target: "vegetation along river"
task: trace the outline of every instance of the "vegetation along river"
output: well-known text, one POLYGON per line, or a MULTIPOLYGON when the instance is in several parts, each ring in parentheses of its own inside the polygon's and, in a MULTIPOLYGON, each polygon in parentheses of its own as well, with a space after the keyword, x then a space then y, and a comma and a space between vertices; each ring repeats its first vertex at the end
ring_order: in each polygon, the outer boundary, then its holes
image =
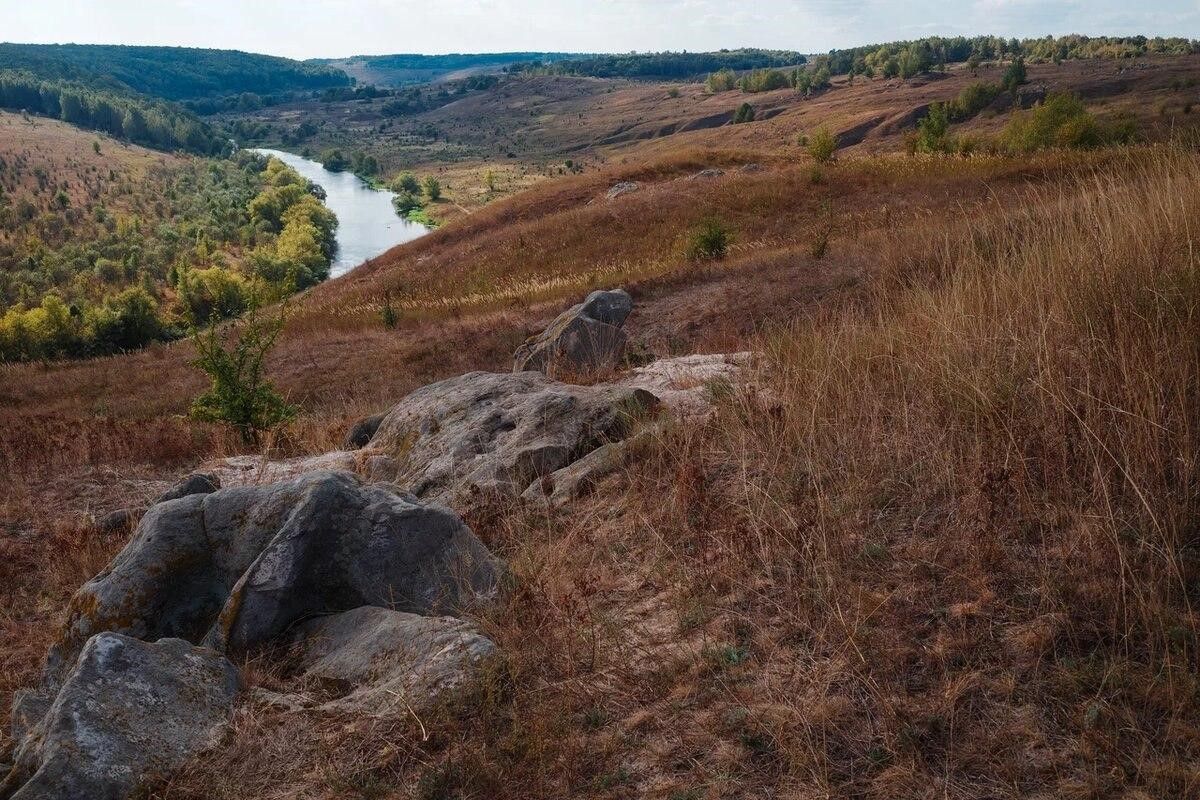
POLYGON ((339 223, 336 236, 338 247, 330 271, 331 278, 343 275, 364 262, 399 244, 410 241, 428 232, 426 227, 399 217, 391 204, 394 196, 391 192, 374 189, 351 172, 336 172, 327 169, 317 162, 288 152, 270 149, 255 149, 260 153, 278 158, 294 169, 307 179, 321 186, 326 193, 325 205, 337 216, 339 223))

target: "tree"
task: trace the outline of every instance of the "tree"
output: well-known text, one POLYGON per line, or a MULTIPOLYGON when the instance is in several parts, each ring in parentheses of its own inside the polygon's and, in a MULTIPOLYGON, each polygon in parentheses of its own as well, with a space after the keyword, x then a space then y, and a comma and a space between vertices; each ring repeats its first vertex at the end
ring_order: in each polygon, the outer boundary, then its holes
POLYGON ((429 176, 424 179, 423 185, 426 196, 432 201, 435 202, 439 200, 441 196, 441 184, 434 176, 429 176))
POLYGON ((755 112, 753 107, 748 103, 743 103, 737 110, 733 119, 733 124, 740 124, 753 121, 755 117, 755 112))
POLYGON ((282 311, 277 317, 267 318, 251 315, 239 330, 235 330, 227 347, 216 325, 194 337, 198 354, 192 364, 211 377, 210 389, 194 400, 190 410, 192 417, 203 421, 222 422, 233 426, 247 445, 258 445, 263 433, 295 416, 296 408, 285 401, 265 375, 265 359, 282 329, 284 318, 282 311))
POLYGON ((837 137, 826 128, 822 127, 815 132, 809 139, 807 148, 810 155, 819 163, 828 162, 833 156, 837 148, 837 137))
POLYGON ((390 187, 392 191, 398 193, 403 192, 407 192, 414 195, 420 194, 421 190, 420 182, 412 172, 403 172, 393 180, 390 187))
POLYGON ((1010 64, 1003 77, 1002 81, 1002 85, 1005 90, 1014 91, 1020 86, 1027 82, 1027 72, 1025 62, 1023 57, 1019 57, 1010 64))

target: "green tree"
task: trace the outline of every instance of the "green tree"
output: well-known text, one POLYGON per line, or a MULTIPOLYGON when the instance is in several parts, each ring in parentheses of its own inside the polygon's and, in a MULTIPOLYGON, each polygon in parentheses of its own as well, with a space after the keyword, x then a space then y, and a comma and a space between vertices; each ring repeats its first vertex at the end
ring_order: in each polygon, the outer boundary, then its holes
POLYGON ((755 117, 755 112, 753 107, 748 103, 743 103, 737 110, 733 119, 733 124, 738 124, 747 123, 753 121, 755 117))
POLYGON ((807 148, 810 155, 819 163, 826 163, 833 157, 838 145, 836 136, 826 128, 822 127, 815 132, 808 140, 807 148))
POLYGON ((421 190, 420 182, 412 172, 404 172, 397 176, 392 182, 390 186, 391 190, 396 193, 405 192, 415 195, 420 194, 421 190))
POLYGON ((1010 91, 1014 91, 1020 86, 1027 82, 1027 72, 1024 57, 1017 57, 1010 65, 1007 69, 1002 79, 1002 85, 1005 90, 1010 91))
POLYGON ((710 217, 701 221, 691 233, 686 250, 687 258, 694 260, 706 259, 719 260, 725 256, 733 239, 732 231, 723 221, 714 217, 710 217))
POLYGON ((429 176, 424 179, 423 185, 424 191, 426 195, 430 200, 435 202, 439 200, 441 196, 441 185, 437 178, 429 176))
POLYGON ((297 409, 285 401, 266 376, 265 359, 282 329, 284 317, 282 311, 277 317, 267 318, 251 315, 238 330, 231 330, 226 344, 216 325, 194 336, 198 355, 192 364, 210 376, 210 389, 195 399, 191 407, 191 415, 198 420, 229 424, 237 430, 245 444, 257 446, 263 433, 294 417, 297 409))

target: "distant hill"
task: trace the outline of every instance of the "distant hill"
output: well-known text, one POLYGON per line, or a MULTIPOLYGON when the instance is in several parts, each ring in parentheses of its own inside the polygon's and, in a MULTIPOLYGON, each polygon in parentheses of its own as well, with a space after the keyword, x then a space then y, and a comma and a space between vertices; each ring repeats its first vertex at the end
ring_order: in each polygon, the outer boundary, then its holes
POLYGON ((305 63, 342 70, 361 84, 373 84, 381 86, 403 86, 452 78, 459 78, 482 72, 494 72, 518 63, 551 64, 569 60, 585 60, 592 57, 584 54, 541 52, 511 52, 505 53, 425 55, 414 54, 360 55, 337 59, 317 59, 305 63))
POLYGON ((45 45, 0 43, 0 69, 27 71, 44 79, 72 81, 111 89, 126 88, 138 93, 174 101, 220 97, 245 93, 264 95, 292 91, 307 91, 349 85, 351 81, 345 72, 327 65, 238 51, 191 48, 100 45, 45 45))
POLYGON ((806 56, 798 52, 746 48, 709 52, 670 52, 611 54, 593 56, 582 59, 564 59, 551 65, 532 63, 521 65, 526 71, 548 71, 554 73, 593 77, 672 78, 678 79, 695 78, 721 69, 744 70, 793 66, 806 63, 806 56))

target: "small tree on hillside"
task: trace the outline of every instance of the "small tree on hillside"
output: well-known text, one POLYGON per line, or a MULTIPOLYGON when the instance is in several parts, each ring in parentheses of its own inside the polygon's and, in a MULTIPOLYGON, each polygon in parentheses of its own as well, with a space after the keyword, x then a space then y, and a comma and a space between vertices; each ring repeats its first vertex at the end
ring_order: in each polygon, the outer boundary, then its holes
POLYGON ((807 146, 809 154, 819 163, 828 162, 833 156, 837 148, 837 137, 826 128, 820 128, 809 138, 807 146))
POLYGON ((193 335, 198 354, 192 363, 211 377, 210 389, 195 399, 190 410, 193 417, 202 421, 223 422, 235 428, 245 444, 257 446, 263 433, 295 416, 296 410, 279 395, 265 375, 265 359, 282 329, 284 317, 282 311, 277 317, 265 318, 252 313, 238 331, 231 328, 230 340, 227 346, 216 324, 204 332, 193 335))
POLYGON ((1027 72, 1025 63, 1023 57, 1018 57, 1008 68, 1005 73, 1002 80, 1002 85, 1005 90, 1014 91, 1020 86, 1027 83, 1027 72))
POLYGON ((441 184, 435 177, 430 176, 425 179, 423 184, 425 193, 430 200, 435 202, 439 200, 441 196, 441 184))
POLYGON ((748 103, 743 103, 738 109, 733 119, 733 124, 740 124, 753 121, 755 117, 755 112, 753 107, 748 103))

